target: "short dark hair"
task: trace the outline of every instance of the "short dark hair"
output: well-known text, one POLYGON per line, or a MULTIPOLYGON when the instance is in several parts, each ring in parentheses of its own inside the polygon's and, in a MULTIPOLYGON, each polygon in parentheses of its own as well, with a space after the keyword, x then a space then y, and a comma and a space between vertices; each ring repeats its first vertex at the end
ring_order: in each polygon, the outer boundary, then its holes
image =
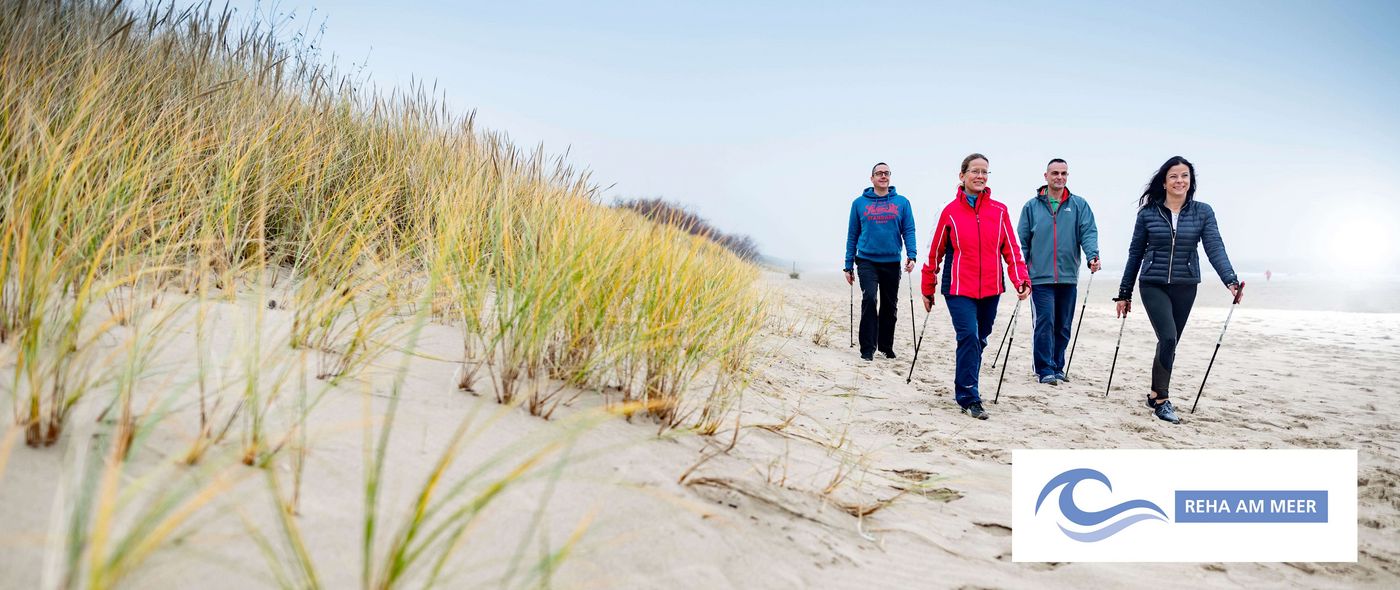
POLYGON ((1047 170, 1051 164, 1052 165, 1056 163, 1062 163, 1067 165, 1067 163, 1064 159, 1058 158, 1052 158, 1047 164, 1047 170))
POLYGON ((875 169, 882 165, 884 165, 888 167, 888 164, 884 162, 879 162, 872 166, 871 174, 872 176, 874 175, 876 170, 875 169))

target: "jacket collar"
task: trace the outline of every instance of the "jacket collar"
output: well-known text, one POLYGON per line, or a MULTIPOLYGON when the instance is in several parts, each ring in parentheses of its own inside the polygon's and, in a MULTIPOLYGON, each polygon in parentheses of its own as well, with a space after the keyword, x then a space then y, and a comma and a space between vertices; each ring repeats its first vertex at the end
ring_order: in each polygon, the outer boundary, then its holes
MULTIPOLYGON (((991 198, 992 194, 990 187, 987 187, 977 196, 975 209, 980 209, 983 202, 991 198)), ((966 204, 966 200, 967 194, 962 186, 960 184, 957 189, 956 202, 966 204)))
MULTIPOLYGON (((1049 202, 1048 189, 1048 185, 1043 185, 1037 189, 1037 198, 1047 203, 1049 202)), ((1074 195, 1066 185, 1065 194, 1061 202, 1062 204, 1071 199, 1074 195)))
MULTIPOLYGON (((1194 202, 1193 199, 1187 199, 1183 204, 1180 212, 1184 213, 1191 209, 1194 202)), ((1165 201, 1159 203, 1155 203, 1156 207, 1164 214, 1170 214, 1170 210, 1165 205, 1165 201)))

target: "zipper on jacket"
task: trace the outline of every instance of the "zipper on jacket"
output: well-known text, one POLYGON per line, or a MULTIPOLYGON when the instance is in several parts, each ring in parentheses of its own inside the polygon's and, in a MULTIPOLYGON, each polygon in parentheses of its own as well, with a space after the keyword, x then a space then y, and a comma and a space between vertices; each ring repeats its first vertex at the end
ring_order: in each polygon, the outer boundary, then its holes
POLYGON ((1058 242, 1057 219, 1057 211, 1052 213, 1052 241, 1053 245, 1052 252, 1052 265, 1054 269, 1054 282, 1059 284, 1058 263, 1058 242))
MULTIPOLYGON (((1045 206, 1052 218, 1052 261, 1054 282, 1059 284, 1058 261, 1058 241, 1057 218, 1059 207, 1052 211, 1049 203, 1051 197, 1047 189, 1046 196, 1045 206)), ((1065 205, 1062 202, 1060 206, 1065 205)))
MULTIPOLYGON (((1167 283, 1170 284, 1172 277, 1172 270, 1177 232, 1177 228, 1166 215, 1159 208, 1159 215, 1162 215, 1164 219, 1168 223, 1172 236, 1171 247, 1169 251, 1169 262, 1167 279, 1167 283)), ((1178 212, 1178 217, 1181 215, 1178 212)))
POLYGON ((981 255, 984 248, 980 222, 980 214, 974 206, 974 213, 978 234, 978 249, 977 247, 978 259, 977 264, 979 277, 978 280, 978 287, 977 291, 979 300, 983 296, 981 291, 983 272, 983 267, 981 255))

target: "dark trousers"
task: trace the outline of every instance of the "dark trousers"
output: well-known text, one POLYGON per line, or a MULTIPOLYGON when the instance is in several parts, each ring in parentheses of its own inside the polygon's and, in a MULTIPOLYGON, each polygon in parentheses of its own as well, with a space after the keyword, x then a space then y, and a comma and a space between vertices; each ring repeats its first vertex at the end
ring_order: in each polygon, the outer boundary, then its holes
POLYGON ((900 278, 900 262, 875 262, 857 258, 856 263, 857 274, 862 294, 862 310, 859 327, 860 352, 864 356, 873 355, 877 349, 883 352, 892 351, 900 278))
POLYGON ((1159 399, 1169 398, 1169 388, 1176 347, 1188 318, 1197 293, 1197 284, 1166 284, 1144 283, 1140 286, 1142 303, 1158 339, 1152 371, 1151 390, 1157 393, 1159 399))
POLYGON ((1064 372, 1065 352, 1071 336, 1072 321, 1077 294, 1077 286, 1073 284, 1048 284, 1044 285, 1033 285, 1031 297, 1035 314, 1034 323, 1033 365, 1038 378, 1064 372))
POLYGON ((946 296, 945 301, 955 331, 956 341, 955 398, 958 404, 964 408, 973 403, 980 403, 981 399, 978 390, 978 378, 982 361, 982 353, 987 344, 987 339, 993 328, 1000 295, 996 295, 978 299, 964 296, 946 296))

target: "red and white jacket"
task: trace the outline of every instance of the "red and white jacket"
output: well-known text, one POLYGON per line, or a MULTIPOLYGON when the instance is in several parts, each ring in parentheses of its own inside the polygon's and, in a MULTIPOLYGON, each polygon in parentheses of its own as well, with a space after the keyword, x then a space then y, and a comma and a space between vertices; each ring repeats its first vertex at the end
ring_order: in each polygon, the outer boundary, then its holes
POLYGON ((942 273, 942 294, 981 298, 1004 293, 1004 273, 1009 272, 1013 287, 1018 288, 1030 284, 1027 270, 1006 205, 991 199, 991 188, 986 188, 976 200, 976 207, 969 205, 963 188, 959 187, 955 199, 942 209, 925 263, 922 268, 922 293, 931 297, 936 291, 939 272, 945 256, 949 257, 942 273), (999 254, 1005 265, 1005 271, 998 259, 999 254))

